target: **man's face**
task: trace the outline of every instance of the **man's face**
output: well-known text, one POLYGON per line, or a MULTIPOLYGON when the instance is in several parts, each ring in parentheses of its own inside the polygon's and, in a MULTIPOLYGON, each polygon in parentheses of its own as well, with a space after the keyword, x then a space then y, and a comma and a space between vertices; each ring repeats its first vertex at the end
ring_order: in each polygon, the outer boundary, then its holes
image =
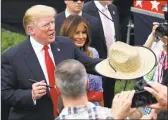
POLYGON ((65 4, 66 4, 68 10, 72 13, 78 13, 82 11, 84 3, 84 0, 65 0, 65 4))
POLYGON ((55 18, 52 16, 47 16, 49 17, 45 17, 41 18, 34 23, 34 25, 29 27, 28 30, 31 36, 34 37, 35 40, 38 40, 36 41, 44 45, 46 45, 52 43, 55 39, 55 18))

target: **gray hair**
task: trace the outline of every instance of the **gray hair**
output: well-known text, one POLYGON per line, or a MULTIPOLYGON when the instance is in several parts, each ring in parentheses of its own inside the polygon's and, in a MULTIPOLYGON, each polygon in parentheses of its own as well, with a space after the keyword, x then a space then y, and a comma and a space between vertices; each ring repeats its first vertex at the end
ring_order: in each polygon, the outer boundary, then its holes
POLYGON ((87 75, 85 67, 78 61, 76 60, 71 59, 61 62, 56 68, 56 74, 55 72, 56 78, 56 84, 62 96, 69 98, 77 98, 85 94, 86 92, 86 87, 87 75))

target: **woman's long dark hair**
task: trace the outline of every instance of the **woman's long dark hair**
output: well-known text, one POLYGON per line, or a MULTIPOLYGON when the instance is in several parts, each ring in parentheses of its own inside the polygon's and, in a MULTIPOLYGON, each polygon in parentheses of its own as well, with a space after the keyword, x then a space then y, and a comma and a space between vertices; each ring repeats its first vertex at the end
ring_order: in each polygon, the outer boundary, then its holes
POLYGON ((90 27, 86 20, 81 16, 77 15, 71 15, 69 16, 68 16, 66 20, 64 22, 61 28, 60 35, 71 38, 72 40, 72 38, 75 33, 77 29, 78 25, 82 23, 85 27, 86 29, 87 38, 85 43, 83 47, 80 49, 83 50, 85 52, 86 52, 87 55, 91 57, 93 57, 93 53, 89 50, 89 45, 90 47, 91 40, 90 35, 91 37, 90 28, 90 27))

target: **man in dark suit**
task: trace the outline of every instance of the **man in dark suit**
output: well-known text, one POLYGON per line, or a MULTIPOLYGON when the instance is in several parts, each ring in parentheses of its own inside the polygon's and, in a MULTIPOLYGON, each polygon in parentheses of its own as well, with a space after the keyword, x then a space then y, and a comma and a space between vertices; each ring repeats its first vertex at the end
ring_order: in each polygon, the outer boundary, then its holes
POLYGON ((103 38, 103 35, 100 30, 101 26, 99 25, 101 24, 99 20, 97 18, 83 12, 82 13, 83 4, 84 6, 84 1, 82 0, 64 0, 65 4, 66 4, 66 8, 64 12, 60 13, 56 16, 56 34, 59 35, 60 35, 60 30, 63 23, 66 18, 70 15, 80 15, 84 17, 90 26, 91 30, 91 46, 95 48, 96 48, 97 52, 98 51, 100 58, 106 58, 107 56, 107 48, 103 46, 105 46, 105 42, 103 38))
POLYGON ((23 42, 8 50, 1 56, 1 88, 2 98, 5 102, 11 106, 9 117, 9 120, 53 120, 57 115, 57 104, 54 103, 58 101, 54 97, 58 98, 58 92, 55 87, 51 87, 57 83, 51 83, 55 80, 49 78, 54 78, 54 70, 56 69, 56 65, 62 61, 68 59, 75 59, 83 63, 89 73, 94 73, 94 67, 97 63, 101 61, 100 59, 93 59, 88 57, 75 46, 69 38, 63 37, 55 37, 55 16, 56 12, 53 8, 43 5, 35 5, 28 9, 25 14, 23 20, 24 27, 26 32, 30 37, 23 42), (37 80, 33 84, 30 79, 37 80), (46 86, 50 84, 50 88, 46 86))
MULTIPOLYGON (((115 41, 120 40, 119 25, 119 16, 117 8, 115 5, 113 5, 111 0, 93 0, 86 3, 83 8, 83 11, 97 18, 101 21, 101 30, 100 28, 102 35, 103 33, 103 42, 104 40, 106 44, 101 44, 101 47, 105 48, 108 50, 109 48, 115 41)), ((114 96, 115 79, 104 78, 103 82, 104 98, 104 103, 105 107, 111 107, 111 103, 114 96)), ((106 52, 106 56, 108 53, 108 51, 103 51, 106 52)))

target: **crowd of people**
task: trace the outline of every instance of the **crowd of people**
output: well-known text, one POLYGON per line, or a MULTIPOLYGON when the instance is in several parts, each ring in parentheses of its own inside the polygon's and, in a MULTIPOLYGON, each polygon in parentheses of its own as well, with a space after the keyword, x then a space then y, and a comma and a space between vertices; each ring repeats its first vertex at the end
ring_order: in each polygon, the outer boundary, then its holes
POLYGON ((27 10, 23 18, 23 25, 28 36, 28 39, 3 53, 1 57, 1 95, 2 101, 10 105, 10 110, 8 120, 43 120, 76 119, 124 119, 128 118, 135 119, 156 119, 168 117, 164 113, 168 110, 167 91, 167 73, 168 65, 167 50, 168 34, 160 37, 157 43, 160 48, 155 51, 153 48, 156 36, 155 31, 158 25, 155 22, 152 32, 149 36, 144 46, 131 46, 120 40, 119 29, 119 18, 116 6, 112 4, 112 2, 99 0, 95 1, 90 1, 84 4, 84 0, 65 0, 66 8, 64 12, 58 14, 54 8, 44 5, 34 5, 27 10), (123 91, 115 95, 114 92, 115 81, 119 80, 138 79, 142 76, 148 85, 143 88, 156 98, 157 102, 152 104, 147 105, 140 108, 131 108, 135 92, 135 90, 129 91, 123 91), (141 115, 137 116, 138 112, 141 115))

